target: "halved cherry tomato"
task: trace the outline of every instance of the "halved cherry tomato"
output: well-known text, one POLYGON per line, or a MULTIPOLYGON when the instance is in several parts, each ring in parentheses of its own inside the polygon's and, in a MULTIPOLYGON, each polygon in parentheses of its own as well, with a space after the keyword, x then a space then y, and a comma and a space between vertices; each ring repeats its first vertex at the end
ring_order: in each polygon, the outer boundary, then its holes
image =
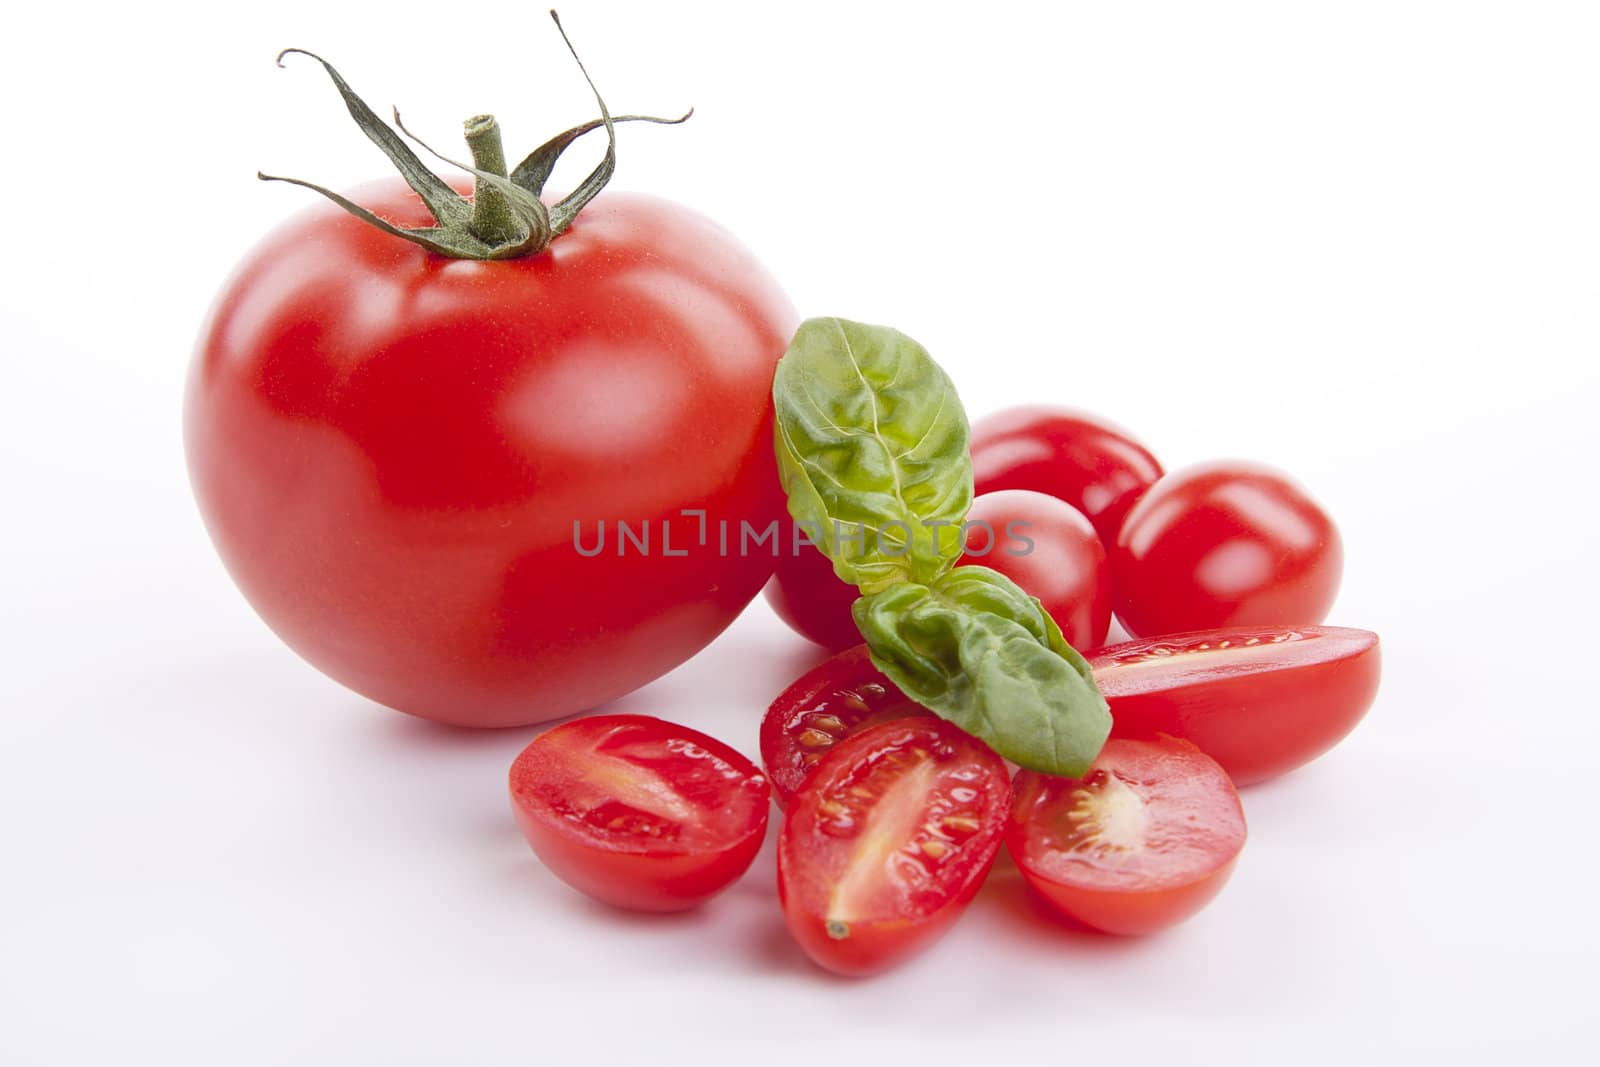
POLYGON ((1222 765, 1238 785, 1248 785, 1294 769, 1328 750, 1354 728, 1374 700, 1380 679, 1380 638, 1370 631, 1309 625, 1295 628, 1237 628, 1178 635, 1118 644, 1090 658, 1096 681, 1112 707, 1114 736, 1137 737, 1163 733, 1189 739, 1222 765))
POLYGON ((978 495, 1011 488, 1042 492, 1066 501, 1089 518, 1107 549, 1114 544, 1124 515, 1150 485, 1163 475, 1162 466, 1146 448, 1123 431, 1080 412, 1039 406, 1022 406, 995 413, 973 424, 970 445, 975 477, 975 490, 978 495))
POLYGON ((1150 741, 1110 740, 1083 779, 1064 779, 1021 770, 1013 783, 1014 797, 1006 844, 1027 882, 1059 911, 1080 922, 1109 933, 1135 935, 1162 930, 1194 914, 1214 897, 1230 875, 1246 837, 1246 823, 1236 790, 1221 767, 1192 744, 1169 736, 1150 741))
POLYGON ((769 807, 766 777, 740 753, 699 732, 655 718, 636 715, 600 715, 561 725, 541 735, 518 756, 510 771, 510 791, 516 818, 530 846, 551 871, 579 890, 614 906, 649 911, 672 911, 692 907, 727 887, 748 868, 763 841, 769 807))
POLYGON ((841 974, 864 975, 884 970, 930 945, 953 924, 977 892, 995 859, 1005 828, 1010 792, 1006 763, 984 745, 943 720, 930 717, 881 724, 854 734, 825 757, 792 800, 778 843, 779 893, 789 931, 817 964, 841 974))
POLYGON ((1149 636, 1231 626, 1300 626, 1321 623, 1338 592, 1342 566, 1342 545, 1331 519, 1294 481, 1271 468, 1243 462, 1216 462, 1194 466, 1167 475, 1150 488, 1126 516, 1111 556, 1117 615, 1132 636, 1149 636))
POLYGON ((846 737, 871 725, 911 717, 933 717, 933 713, 912 701, 872 664, 864 643, 828 659, 799 678, 770 704, 760 727, 760 754, 777 803, 783 808, 821 758, 846 737))
POLYGON ((1038 598, 1074 648, 1085 653, 1104 644, 1112 613, 1112 586, 1106 552, 1088 519, 1072 505, 1047 494, 1024 490, 1006 490, 977 496, 967 518, 966 554, 960 563, 986 566, 1004 574, 1031 595, 1038 598))

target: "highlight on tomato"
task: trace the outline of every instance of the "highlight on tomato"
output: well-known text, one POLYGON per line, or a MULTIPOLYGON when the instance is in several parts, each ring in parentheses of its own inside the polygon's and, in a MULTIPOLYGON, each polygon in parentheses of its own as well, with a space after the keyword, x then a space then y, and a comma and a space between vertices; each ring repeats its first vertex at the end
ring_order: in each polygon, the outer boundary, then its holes
POLYGON ((1337 595, 1342 569, 1342 544, 1329 515, 1293 479, 1267 466, 1237 461, 1218 461, 1189 467, 1166 475, 1148 489, 1126 516, 1111 553, 1117 616, 1132 636, 1149 636, 1233 626, 1305 626, 1323 622, 1337 595))
POLYGON ((1148 487, 1164 474, 1154 454, 1126 432, 1097 417, 1069 409, 1040 406, 1020 406, 1000 411, 975 422, 972 427, 971 448, 976 494, 1015 489, 1041 492, 1065 501, 1088 518, 1107 549, 1115 543, 1124 516, 1148 487))
POLYGON ((1143 737, 1166 734, 1189 739, 1223 766, 1238 786, 1257 783, 1297 768, 1332 748, 1356 726, 1376 698, 1381 672, 1379 635, 1366 630, 1309 625, 1292 628, 1233 628, 1134 641, 1107 648, 1089 658, 1096 681, 1112 708, 1114 737, 1143 737))
POLYGON ((741 754, 705 734, 652 717, 633 715, 599 715, 564 724, 547 731, 524 749, 510 770, 510 795, 518 823, 531 848, 553 873, 580 891, 616 907, 648 911, 674 911, 694 907, 729 886, 748 869, 763 841, 769 810, 769 789, 764 775, 741 754))
POLYGON ((1227 880, 1246 841, 1246 823, 1237 792, 1222 767, 1190 742, 1163 736, 1149 741, 1114 739, 1107 743, 1089 773, 1078 779, 1056 778, 1024 770, 1016 775, 1006 843, 1026 882, 1054 909, 1080 923, 1111 934, 1140 935, 1165 929, 1195 914, 1215 897, 1227 880))
POLYGON ((1010 793, 1006 764, 986 746, 942 719, 929 718, 880 723, 851 736, 828 752, 792 799, 778 841, 779 893, 788 929, 807 954, 822 967, 844 975, 868 975, 892 967, 931 945, 954 923, 977 892, 994 861, 1004 833, 1010 793))

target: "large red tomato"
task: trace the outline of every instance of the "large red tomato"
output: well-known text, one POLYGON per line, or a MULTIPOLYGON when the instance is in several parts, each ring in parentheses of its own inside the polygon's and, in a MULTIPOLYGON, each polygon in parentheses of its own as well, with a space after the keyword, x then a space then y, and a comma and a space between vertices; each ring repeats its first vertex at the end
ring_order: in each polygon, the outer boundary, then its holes
MULTIPOLYGON (((187 392, 186 443, 193 483, 204 519, 228 569, 260 615, 294 650, 335 679, 387 706, 445 722, 488 727, 530 723, 590 709, 652 680, 698 651, 732 620, 773 571, 773 543, 741 545, 741 519, 759 531, 783 513, 771 444, 770 383, 797 317, 775 281, 722 228, 678 206, 649 197, 604 193, 541 255, 493 262, 445 259, 327 206, 294 217, 251 253, 220 297, 202 337, 187 392)), ((402 226, 430 223, 419 200, 397 180, 362 191, 355 199, 402 226)))

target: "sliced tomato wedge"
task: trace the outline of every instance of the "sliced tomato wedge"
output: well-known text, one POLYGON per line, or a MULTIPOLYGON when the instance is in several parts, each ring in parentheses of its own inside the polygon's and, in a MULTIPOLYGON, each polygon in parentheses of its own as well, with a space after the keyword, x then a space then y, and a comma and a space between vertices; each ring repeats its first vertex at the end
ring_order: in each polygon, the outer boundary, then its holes
POLYGON ((869 975, 893 966, 931 944, 953 924, 977 892, 994 861, 1005 830, 1011 788, 1005 762, 980 742, 943 720, 930 716, 880 724, 860 731, 832 748, 792 798, 778 843, 779 893, 789 931, 812 959, 825 968, 846 975, 869 975))
POLYGON ((1310 626, 1289 628, 1233 628, 1139 640, 1110 647, 1089 658, 1096 681, 1112 707, 1114 737, 1147 737, 1163 733, 1191 740, 1225 768, 1238 786, 1259 782, 1301 766, 1331 748, 1354 728, 1374 701, 1380 678, 1379 636, 1369 631, 1336 627, 1310 626))
POLYGON ((603 715, 577 720, 547 731, 522 751, 510 770, 512 808, 528 844, 551 871, 575 888, 614 906, 647 911, 670 911, 693 907, 727 887, 748 868, 763 841, 769 808, 769 788, 762 772, 738 752, 705 734, 655 718, 636 715, 603 715))
POLYGON ((1193 915, 1214 897, 1231 873, 1246 838, 1246 824, 1237 792, 1223 769, 1191 743, 1169 736, 1150 741, 1112 739, 1082 779, 1063 779, 1020 770, 1013 784, 1014 797, 1006 844, 1027 882, 1054 908, 1081 923, 1109 933, 1132 935, 1156 932, 1193 915))
POLYGON ((909 717, 933 717, 932 713, 909 699, 890 680, 872 665, 866 645, 859 645, 828 659, 802 676, 772 702, 761 724, 759 749, 777 801, 782 808, 822 757, 844 738, 871 725, 909 717))

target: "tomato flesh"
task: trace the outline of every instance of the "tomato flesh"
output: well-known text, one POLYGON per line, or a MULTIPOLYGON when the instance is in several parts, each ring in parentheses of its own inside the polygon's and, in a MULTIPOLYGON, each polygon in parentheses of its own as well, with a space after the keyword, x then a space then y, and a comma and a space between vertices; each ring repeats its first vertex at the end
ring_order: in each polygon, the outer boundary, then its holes
POLYGON ((1000 411, 973 424, 970 444, 977 494, 1013 489, 1032 490, 1059 498, 1087 516, 1107 548, 1115 543, 1123 518, 1145 490, 1162 476, 1162 467, 1148 449, 1120 429, 1081 412, 1041 406, 1023 406, 1000 411))
POLYGON ((730 885, 748 868, 761 844, 767 820, 769 791, 764 775, 735 750, 699 732, 647 716, 605 714, 568 723, 548 731, 525 748, 510 769, 512 807, 526 840, 546 866, 573 887, 614 906, 647 911, 677 911, 698 904, 730 885))
POLYGON ((1111 554, 1117 616, 1132 636, 1148 636, 1233 626, 1298 626, 1320 624, 1335 601, 1342 570, 1342 541, 1328 515, 1292 479, 1270 468, 1242 462, 1218 462, 1193 466, 1167 475, 1153 485, 1127 514, 1111 554))
POLYGON ((1114 737, 1146 737, 1162 733, 1189 739, 1220 763, 1239 786, 1259 782, 1301 766, 1331 748, 1354 728, 1375 700, 1381 673, 1380 641, 1371 631, 1337 627, 1311 626, 1291 628, 1232 628, 1130 642, 1109 647, 1089 658, 1096 681, 1112 708, 1114 737))
POLYGON ((793 797, 778 842, 779 890, 788 929, 817 964, 843 975, 865 975, 889 968, 929 946, 953 924, 979 889, 996 856, 1004 831, 1011 789, 1005 763, 980 742, 940 719, 930 718, 882 723, 858 732, 832 749, 793 797))
POLYGON ((801 677, 771 703, 759 729, 761 756, 775 799, 782 808, 822 758, 846 737, 875 724, 911 717, 932 717, 932 713, 903 694, 894 683, 872 665, 866 645, 858 645, 823 662, 801 677))
POLYGON ((1108 933, 1131 935, 1153 933, 1190 917, 1212 899, 1226 881, 1246 840, 1246 826, 1238 795, 1223 769, 1191 743, 1165 736, 1151 741, 1110 740, 1088 773, 1079 779, 1057 778, 1024 770, 1016 778, 1006 844, 1028 884, 1058 911, 1079 922, 1108 933))

